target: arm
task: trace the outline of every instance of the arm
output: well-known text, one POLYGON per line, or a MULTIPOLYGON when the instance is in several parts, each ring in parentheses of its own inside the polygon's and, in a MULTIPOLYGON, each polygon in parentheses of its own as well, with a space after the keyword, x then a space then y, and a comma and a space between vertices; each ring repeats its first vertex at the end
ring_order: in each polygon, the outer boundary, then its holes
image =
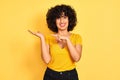
POLYGON ((44 34, 42 34, 38 32, 36 33, 29 30, 28 30, 30 33, 40 38, 41 40, 41 47, 42 53, 42 57, 46 64, 47 63, 48 65, 49 61, 50 63, 51 57, 49 53, 49 44, 48 46, 45 42, 45 39, 43 35, 44 34))
POLYGON ((57 35, 59 36, 54 35, 57 37, 58 41, 65 41, 67 45, 68 49, 73 60, 76 62, 80 60, 82 52, 82 45, 78 44, 77 44, 74 46, 71 42, 69 38, 65 36, 61 36, 57 35))
POLYGON ((41 47, 42 53, 42 57, 46 64, 47 63, 48 65, 49 61, 50 63, 51 57, 49 53, 49 45, 45 43, 45 38, 43 37, 41 37, 41 47))
POLYGON ((73 60, 76 62, 80 60, 82 52, 82 46, 80 44, 76 44, 75 47, 71 42, 69 38, 66 38, 67 47, 68 47, 70 54, 73 60))

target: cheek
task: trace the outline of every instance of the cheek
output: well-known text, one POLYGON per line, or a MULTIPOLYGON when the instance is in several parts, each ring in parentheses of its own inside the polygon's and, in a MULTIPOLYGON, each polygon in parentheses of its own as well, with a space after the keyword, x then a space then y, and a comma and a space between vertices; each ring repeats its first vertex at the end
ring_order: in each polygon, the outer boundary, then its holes
POLYGON ((56 20, 56 24, 59 24, 60 20, 56 20))
POLYGON ((57 27, 59 24, 57 21, 56 23, 57 27))
POLYGON ((65 23, 69 23, 69 20, 68 19, 64 20, 67 22, 65 23))
POLYGON ((58 25, 58 21, 56 19, 56 25, 58 25))
POLYGON ((66 21, 67 25, 69 25, 69 21, 68 20, 66 21))

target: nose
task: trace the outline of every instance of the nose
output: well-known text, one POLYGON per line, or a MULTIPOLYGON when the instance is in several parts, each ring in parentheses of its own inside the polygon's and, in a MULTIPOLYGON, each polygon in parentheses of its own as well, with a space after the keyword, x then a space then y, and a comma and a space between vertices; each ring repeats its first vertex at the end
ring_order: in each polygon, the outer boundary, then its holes
POLYGON ((64 22, 64 18, 62 16, 60 19, 61 24, 62 23, 64 22))

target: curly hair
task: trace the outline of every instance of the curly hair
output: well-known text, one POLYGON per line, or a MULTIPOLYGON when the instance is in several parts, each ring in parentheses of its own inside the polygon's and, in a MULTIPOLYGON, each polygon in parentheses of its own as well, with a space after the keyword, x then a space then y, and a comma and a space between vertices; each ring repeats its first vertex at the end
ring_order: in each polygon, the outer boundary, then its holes
POLYGON ((48 27, 48 28, 54 32, 58 32, 58 29, 56 23, 56 19, 61 17, 64 12, 64 15, 68 17, 69 23, 68 27, 68 31, 72 31, 74 27, 75 27, 77 22, 76 13, 75 11, 71 6, 62 4, 63 5, 55 5, 57 6, 50 8, 52 9, 49 9, 46 15, 46 19, 48 27))

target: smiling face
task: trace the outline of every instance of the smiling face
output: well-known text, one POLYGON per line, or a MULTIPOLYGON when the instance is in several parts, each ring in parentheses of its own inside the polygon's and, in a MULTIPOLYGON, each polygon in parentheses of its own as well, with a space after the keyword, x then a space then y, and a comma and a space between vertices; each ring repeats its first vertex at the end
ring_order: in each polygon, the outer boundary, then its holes
POLYGON ((64 31, 62 30, 67 30, 69 23, 68 16, 65 16, 63 12, 62 15, 58 18, 56 20, 56 25, 58 29, 59 30, 64 31))

